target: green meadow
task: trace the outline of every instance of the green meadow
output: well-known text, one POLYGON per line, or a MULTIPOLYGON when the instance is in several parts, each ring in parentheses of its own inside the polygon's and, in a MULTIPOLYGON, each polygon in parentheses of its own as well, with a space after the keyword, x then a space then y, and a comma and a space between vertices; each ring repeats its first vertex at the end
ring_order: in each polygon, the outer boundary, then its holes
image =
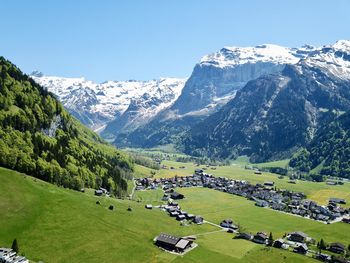
POLYGON ((9 247, 13 239, 17 238, 21 253, 34 262, 42 261, 47 262, 209 262, 261 262, 261 257, 265 258, 263 262, 310 262, 311 259, 292 253, 275 249, 267 249, 263 246, 241 240, 232 239, 233 235, 225 232, 210 233, 219 229, 208 224, 183 226, 158 209, 148 210, 144 208, 144 201, 138 202, 127 200, 120 200, 104 197, 94 197, 91 190, 82 193, 58 187, 7 169, 0 168, 0 246, 9 247), (198 247, 184 256, 176 256, 163 251, 154 246, 152 239, 161 232, 166 232, 180 236, 198 234, 198 247), (115 206, 113 211, 108 209, 109 205, 115 206), (127 211, 128 206, 132 207, 132 212, 127 211), (95 204, 98 199, 102 204, 95 204))
MULTIPOLYGON (((83 193, 61 188, 7 169, 0 168, 0 246, 10 246, 13 239, 17 238, 22 253, 34 262, 42 261, 49 262, 214 262, 313 262, 310 258, 286 251, 266 247, 247 241, 233 239, 233 235, 225 232, 216 232, 218 228, 208 224, 183 226, 177 221, 158 209, 148 210, 144 208, 145 203, 161 204, 162 191, 160 189, 152 191, 135 191, 134 200, 120 200, 104 197, 95 197, 90 189, 83 193), (161 231, 180 236, 197 235, 198 247, 184 256, 176 256, 162 251, 153 245, 152 241, 161 231), (113 211, 108 209, 109 205, 115 206, 113 211), (132 211, 127 211, 128 206, 132 207, 132 211), (98 199, 102 204, 95 204, 98 199)), ((301 230, 317 240, 322 238, 327 242, 337 241, 349 244, 350 240, 348 236, 349 224, 337 223, 329 225, 267 209, 255 207, 254 203, 243 198, 204 188, 184 188, 179 190, 187 197, 179 202, 183 209, 189 212, 202 215, 206 220, 217 223, 226 218, 231 218, 249 232, 263 231, 270 232, 277 238, 287 232, 301 230)), ((328 195, 349 198, 349 183, 340 186, 329 186, 324 183, 315 183, 301 181, 294 185, 288 183, 288 179, 278 179, 278 175, 267 173, 258 176, 251 170, 247 170, 241 165, 236 165, 211 167, 198 166, 215 175, 257 182, 274 181, 277 187, 306 192, 309 198, 320 201, 328 199, 328 195)), ((165 177, 189 175, 198 167, 191 163, 182 163, 170 161, 163 161, 168 168, 156 171, 155 177, 165 177)), ((136 170, 139 176, 149 176, 151 169, 139 165, 136 170)))

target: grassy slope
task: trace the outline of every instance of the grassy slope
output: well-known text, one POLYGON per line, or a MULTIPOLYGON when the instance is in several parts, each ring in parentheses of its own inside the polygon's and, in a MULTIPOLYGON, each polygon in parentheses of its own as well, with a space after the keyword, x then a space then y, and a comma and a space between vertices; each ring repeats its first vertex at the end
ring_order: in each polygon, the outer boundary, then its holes
POLYGON ((180 235, 196 234, 215 230, 217 229, 209 225, 181 227, 178 222, 165 215, 161 211, 144 209, 143 203, 94 197, 89 190, 85 194, 57 187, 21 174, 0 167, 0 246, 9 246, 15 236, 19 242, 20 249, 29 258, 36 261, 41 260, 48 262, 167 262, 171 261, 192 262, 235 262, 241 260, 245 262, 254 262, 261 261, 261 256, 265 257, 264 262, 275 262, 283 259, 284 262, 305 262, 310 260, 302 256, 274 249, 266 251, 263 246, 239 240, 233 240, 232 235, 225 233, 219 233, 199 237, 197 242, 200 246, 183 257, 177 257, 161 251, 152 244, 152 238, 162 231, 180 235), (117 208, 112 212, 106 208, 113 203, 117 208), (133 208, 132 212, 125 211, 130 204, 133 208), (94 204, 97 199, 101 200, 101 206, 94 204))

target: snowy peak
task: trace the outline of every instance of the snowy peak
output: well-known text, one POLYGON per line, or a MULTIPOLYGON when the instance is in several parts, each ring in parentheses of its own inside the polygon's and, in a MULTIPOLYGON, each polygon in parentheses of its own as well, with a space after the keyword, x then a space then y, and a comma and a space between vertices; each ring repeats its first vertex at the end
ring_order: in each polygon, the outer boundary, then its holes
POLYGON ((185 83, 186 79, 168 78, 161 78, 157 80, 143 81, 127 80, 129 81, 108 81, 101 83, 97 83, 81 78, 65 78, 50 76, 44 76, 40 74, 32 74, 31 77, 38 83, 56 95, 67 109, 69 110, 86 125, 92 128, 97 129, 120 116, 127 110, 132 100, 142 101, 147 99, 149 101, 157 101, 157 105, 153 108, 152 115, 166 107, 178 98, 185 83))
POLYGON ((221 68, 232 67, 248 63, 256 63, 261 62, 266 63, 270 62, 276 64, 296 64, 300 59, 306 56, 316 48, 306 45, 300 48, 289 48, 281 46, 270 44, 265 44, 252 47, 224 47, 219 51, 203 57, 200 62, 201 65, 210 65, 221 68))
POLYGON ((325 72, 334 76, 340 79, 346 80, 350 79, 350 40, 339 40, 333 45, 327 45, 320 48, 310 53, 311 54, 299 63, 305 64, 311 67, 315 67, 320 68, 325 72))

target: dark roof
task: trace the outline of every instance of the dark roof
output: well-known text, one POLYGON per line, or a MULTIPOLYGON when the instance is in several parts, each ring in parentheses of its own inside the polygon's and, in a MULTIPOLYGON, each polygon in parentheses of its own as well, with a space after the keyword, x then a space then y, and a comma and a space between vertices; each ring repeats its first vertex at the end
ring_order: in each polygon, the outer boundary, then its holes
POLYGON ((175 246, 180 239, 180 237, 169 235, 171 234, 162 233, 157 237, 157 241, 165 243, 172 245, 174 245, 175 246))
POLYGON ((171 197, 180 197, 181 196, 182 198, 183 195, 179 193, 175 192, 173 192, 172 194, 171 192, 171 197))
POLYGON ((263 233, 257 233, 254 237, 254 238, 267 239, 267 236, 263 233))
POLYGON ((331 202, 339 203, 342 202, 345 202, 345 200, 340 198, 333 198, 335 197, 331 198, 328 200, 331 202))
POLYGON ((300 231, 296 231, 296 232, 289 233, 292 235, 296 235, 301 236, 304 238, 308 237, 308 235, 300 231))
POLYGON ((344 249, 345 249, 345 245, 341 244, 343 243, 336 242, 335 243, 331 243, 330 246, 331 247, 338 247, 344 249))

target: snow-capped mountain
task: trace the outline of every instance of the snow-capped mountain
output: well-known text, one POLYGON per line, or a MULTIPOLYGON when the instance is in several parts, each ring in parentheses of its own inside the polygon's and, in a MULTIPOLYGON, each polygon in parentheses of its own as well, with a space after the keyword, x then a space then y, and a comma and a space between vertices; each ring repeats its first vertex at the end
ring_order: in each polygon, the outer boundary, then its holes
POLYGON ((243 87, 250 81, 267 74, 277 74, 281 72, 286 65, 296 64, 301 59, 318 50, 312 46, 306 45, 300 48, 291 48, 268 44, 251 47, 226 47, 215 53, 204 56, 195 67, 181 94, 172 106, 162 111, 150 122, 143 126, 141 126, 133 132, 122 136, 115 143, 125 145, 153 147, 155 143, 171 143, 179 140, 171 137, 177 136, 211 114, 217 111, 224 105, 235 97, 237 91, 243 87))
POLYGON ((152 117, 165 107, 167 107, 178 98, 185 83, 185 79, 167 78, 162 78, 157 80, 143 81, 108 81, 100 84, 81 78, 68 78, 49 76, 45 76, 41 73, 37 72, 33 72, 31 76, 36 82, 45 87, 51 92, 55 94, 68 110, 86 125, 96 130, 101 130, 109 122, 117 119, 123 115, 130 107, 136 103, 140 105, 144 105, 144 107, 140 107, 140 112, 128 120, 137 123, 140 116, 140 123, 152 117))
POLYGON ((287 64, 281 73, 275 74, 268 74, 251 81, 240 90, 235 97, 217 112, 192 127, 186 134, 182 134, 184 151, 188 153, 209 155, 222 158, 232 157, 242 154, 250 156, 252 161, 264 161, 279 158, 289 158, 294 151, 301 147, 314 147, 313 155, 317 157, 312 165, 315 167, 324 161, 328 166, 331 161, 326 159, 328 155, 338 156, 337 149, 333 147, 335 143, 346 145, 346 138, 339 143, 342 133, 335 137, 332 131, 336 128, 328 124, 340 115, 350 112, 350 41, 341 40, 332 45, 328 45, 314 50, 296 64, 287 64), (320 138, 327 142, 319 142, 320 138))

